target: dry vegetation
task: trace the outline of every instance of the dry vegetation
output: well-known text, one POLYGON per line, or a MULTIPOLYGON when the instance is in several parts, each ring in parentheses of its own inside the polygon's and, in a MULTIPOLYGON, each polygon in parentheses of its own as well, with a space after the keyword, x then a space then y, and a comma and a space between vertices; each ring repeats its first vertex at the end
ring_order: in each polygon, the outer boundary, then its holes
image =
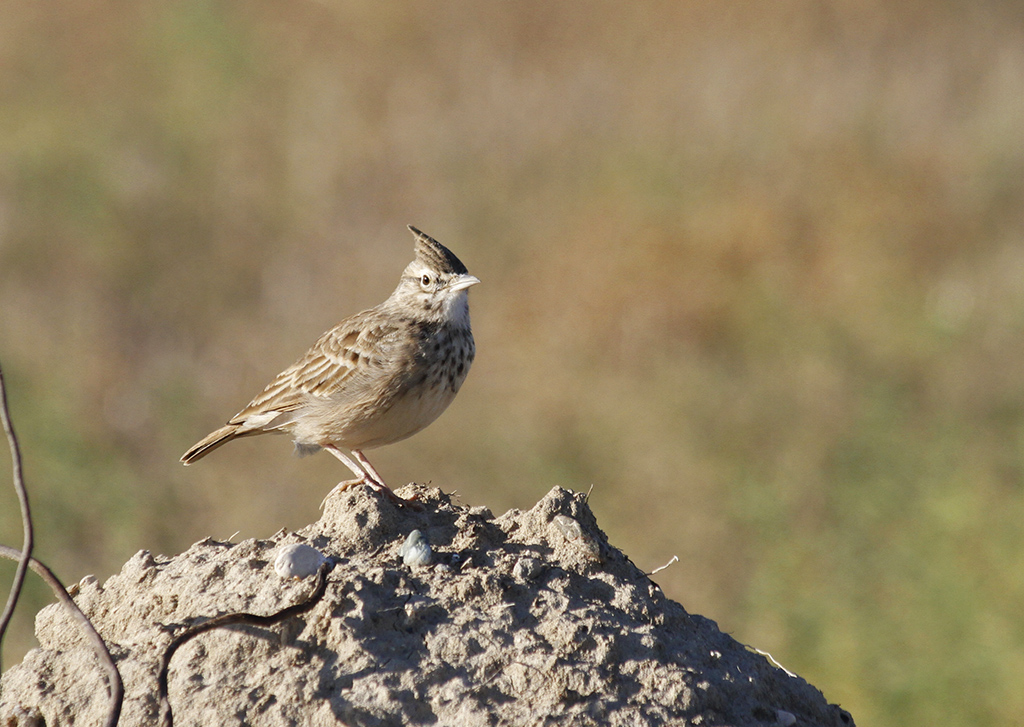
MULTIPOLYGON (((107 574, 140 548, 176 553, 205 535, 254 537, 313 521, 320 498, 344 474, 330 457, 294 460, 284 438, 241 441, 186 471, 176 459, 192 441, 226 418, 330 324, 387 296, 413 247, 403 225, 414 223, 455 250, 484 284, 471 293, 479 359, 452 410, 425 432, 374 457, 389 481, 426 480, 494 511, 529 506, 554 485, 595 490, 591 503, 612 540, 648 571, 677 553, 683 560, 657 576, 669 595, 744 641, 769 651, 867 724, 1019 724, 1024 710, 1024 385, 1024 15, 1016 2, 591 3, 585 11, 553 3, 119 3, 85 0, 59 12, 27 0, 5 2, 0 35, 0 343, 39 524, 39 551, 66 579, 107 574)), ((13 496, 0 509, 2 541, 20 542, 13 496)))

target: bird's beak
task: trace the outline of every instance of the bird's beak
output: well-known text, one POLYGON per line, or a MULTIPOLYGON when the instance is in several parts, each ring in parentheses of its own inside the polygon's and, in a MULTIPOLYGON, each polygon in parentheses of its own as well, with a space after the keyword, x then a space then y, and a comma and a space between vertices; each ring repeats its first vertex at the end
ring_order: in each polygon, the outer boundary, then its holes
POLYGON ((481 282, 477 277, 469 274, 462 274, 452 279, 448 287, 453 292, 459 291, 470 287, 481 282))

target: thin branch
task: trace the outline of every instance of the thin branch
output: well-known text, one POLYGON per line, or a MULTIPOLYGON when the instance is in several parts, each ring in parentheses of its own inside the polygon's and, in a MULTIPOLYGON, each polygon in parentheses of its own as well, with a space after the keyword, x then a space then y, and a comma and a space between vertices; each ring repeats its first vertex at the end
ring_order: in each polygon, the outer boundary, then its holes
POLYGON ((18 562, 14 582, 3 613, 0 617, 0 645, 8 626, 15 607, 19 599, 27 571, 30 566, 52 589, 57 597, 80 623, 107 673, 108 689, 112 702, 111 709, 106 723, 107 727, 115 727, 119 719, 123 701, 123 684, 118 670, 104 642, 90 621, 72 599, 60 581, 46 565, 32 556, 34 533, 27 491, 24 484, 20 447, 10 417, 2 368, 0 368, 0 416, 11 450, 13 474, 13 483, 19 499, 23 523, 24 541, 21 551, 0 544, 0 555, 18 562))
POLYGON ((768 652, 748 645, 744 645, 746 649, 753 651, 767 658, 772 664, 786 673, 789 677, 798 678, 798 675, 790 671, 783 666, 768 652))
MULTIPOLYGON (((20 502, 24 533, 23 544, 10 594, 3 612, 0 616, 0 647, 22 590, 31 557, 34 543, 34 533, 27 492, 24 485, 20 449, 10 417, 2 368, 0 368, 0 416, 11 450, 13 473, 13 483, 20 502)), ((2 669, 2 659, 0 659, 0 669, 2 669)))
POLYGON ((647 574, 648 576, 652 576, 656 574, 661 571, 666 569, 679 560, 678 555, 673 555, 669 561, 665 564, 653 570, 651 573, 647 574))
MULTIPOLYGON (((80 623, 107 673, 109 691, 111 698, 111 709, 105 727, 115 727, 119 719, 123 701, 124 689, 120 674, 103 640, 89 619, 76 604, 55 574, 42 562, 33 557, 28 561, 32 569, 51 587, 58 599, 71 613, 74 618, 80 623)), ((15 560, 23 559, 23 554, 13 548, 0 545, 0 556, 15 560)))
POLYGON ((161 723, 164 727, 173 727, 173 716, 168 697, 169 670, 171 659, 178 649, 191 639, 205 632, 215 628, 238 624, 249 624, 261 626, 269 626, 310 610, 318 603, 325 593, 327 584, 327 575, 333 567, 333 561, 329 559, 320 566, 316 575, 317 581, 313 591, 306 599, 269 615, 261 615, 237 612, 223 614, 187 628, 172 639, 162 657, 158 679, 158 697, 163 713, 161 723))

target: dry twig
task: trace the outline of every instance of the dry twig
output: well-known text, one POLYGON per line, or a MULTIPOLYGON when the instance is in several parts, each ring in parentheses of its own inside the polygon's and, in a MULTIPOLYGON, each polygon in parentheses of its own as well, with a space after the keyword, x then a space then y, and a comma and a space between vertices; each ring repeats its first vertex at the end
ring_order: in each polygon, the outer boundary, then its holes
POLYGON ((315 588, 306 599, 272 614, 264 615, 236 612, 222 614, 188 628, 173 638, 164 653, 158 678, 158 696, 163 714, 161 724, 165 727, 173 727, 173 716, 168 697, 168 684, 170 661, 176 651, 188 641, 197 636, 212 629, 237 624, 247 624, 261 626, 269 626, 310 610, 320 601, 326 591, 327 575, 333 567, 333 562, 329 559, 320 566, 316 576, 317 580, 315 588))
POLYGON ((0 416, 11 450, 14 486, 20 503, 23 525, 23 544, 11 590, 3 613, 0 617, 0 645, 5 634, 22 589, 34 546, 34 534, 27 492, 24 485, 20 449, 10 417, 2 368, 0 368, 0 416))
MULTIPOLYGON (((107 674, 109 691, 111 698, 111 709, 106 722, 106 727, 114 727, 118 722, 122 706, 124 690, 120 674, 103 640, 89 619, 79 608, 57 577, 45 564, 33 557, 28 562, 32 569, 51 587, 58 599, 71 613, 83 628, 107 674)), ((0 545, 0 556, 15 560, 21 559, 23 555, 16 549, 0 545)))
POLYGON ((18 562, 15 580, 3 616, 0 620, 0 643, 20 595, 27 569, 31 567, 53 590, 59 601, 63 603, 84 629, 108 675, 108 688, 111 699, 111 707, 105 727, 115 727, 118 722, 123 702, 124 689, 120 674, 104 642, 90 621, 74 602, 61 582, 46 565, 31 556, 33 544, 33 529, 28 499, 23 477, 20 449, 9 414, 2 370, 0 368, 0 416, 12 452, 14 486, 20 499, 25 537, 23 551, 0 545, 0 555, 18 562))

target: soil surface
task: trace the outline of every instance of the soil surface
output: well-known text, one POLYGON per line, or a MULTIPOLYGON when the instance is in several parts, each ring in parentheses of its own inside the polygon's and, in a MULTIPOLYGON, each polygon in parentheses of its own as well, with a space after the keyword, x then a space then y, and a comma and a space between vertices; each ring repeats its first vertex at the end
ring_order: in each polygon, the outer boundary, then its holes
MULTIPOLYGON (((605 539, 583 495, 555 488, 529 511, 512 510, 497 518, 484 508, 461 507, 439 490, 411 485, 398 494, 417 498, 418 509, 399 505, 361 486, 328 499, 322 519, 298 532, 281 531, 269 539, 235 543, 204 540, 173 558, 140 552, 103 584, 89 576, 70 591, 109 645, 126 687, 120 725, 158 725, 166 714, 158 697, 159 659, 172 639, 186 628, 228 611, 270 615, 310 597, 317 578, 282 578, 274 563, 283 545, 302 543, 318 549, 332 565, 324 594, 308 611, 268 626, 244 624, 212 629, 184 643, 172 657, 169 673, 169 706, 176 725, 456 725, 469 727, 499 725, 794 725, 853 726, 850 714, 827 702, 818 690, 722 633, 713 621, 688 613, 605 539)), ((0 686, 0 726, 103 724, 109 705, 105 677, 78 624, 56 603, 39 612, 35 627, 41 646, 4 674, 0 686)))

